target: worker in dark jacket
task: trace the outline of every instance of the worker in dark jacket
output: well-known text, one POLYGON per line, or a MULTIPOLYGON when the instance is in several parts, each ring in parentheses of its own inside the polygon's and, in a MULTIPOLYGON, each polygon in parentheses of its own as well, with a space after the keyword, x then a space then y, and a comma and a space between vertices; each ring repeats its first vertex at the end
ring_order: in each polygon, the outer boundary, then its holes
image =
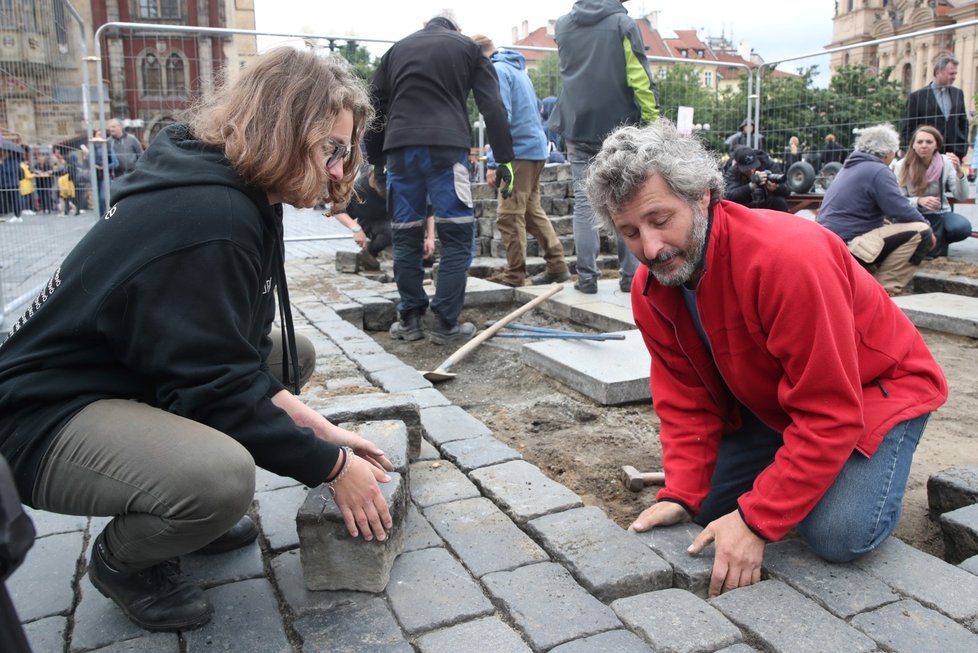
POLYGON ((788 211, 786 198, 791 195, 780 166, 761 150, 756 150, 748 146, 739 146, 734 151, 729 165, 724 174, 724 199, 735 202, 751 208, 761 208, 782 211, 788 211))
POLYGON ((386 181, 393 238, 394 274, 400 297, 398 306, 399 320, 391 326, 390 336, 412 342, 425 337, 421 319, 430 303, 424 287, 423 246, 429 197, 441 250, 435 295, 429 305, 435 317, 430 334, 431 343, 444 344, 469 339, 476 332, 473 323, 459 322, 473 249, 475 222, 468 167, 471 139, 466 102, 471 90, 486 123, 489 141, 499 166, 496 180, 505 197, 513 191, 513 150, 509 124, 492 64, 471 39, 461 34, 451 12, 445 11, 428 21, 424 28, 395 43, 384 55, 370 84, 379 129, 367 135, 368 161, 375 166, 375 178, 386 181))

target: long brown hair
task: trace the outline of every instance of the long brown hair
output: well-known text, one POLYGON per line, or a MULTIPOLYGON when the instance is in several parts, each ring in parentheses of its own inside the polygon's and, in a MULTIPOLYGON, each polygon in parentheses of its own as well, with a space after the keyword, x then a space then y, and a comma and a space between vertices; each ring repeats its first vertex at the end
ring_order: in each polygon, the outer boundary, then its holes
POLYGON ((224 149, 225 155, 245 182, 263 190, 281 195, 286 202, 298 206, 311 206, 321 199, 331 202, 346 201, 350 196, 362 159, 360 141, 373 116, 366 85, 339 56, 319 57, 310 52, 281 47, 259 55, 240 76, 199 107, 190 123, 197 138, 224 149), (345 164, 343 177, 338 183, 330 180, 323 164, 317 161, 317 152, 323 148, 338 115, 345 108, 353 113, 352 156, 345 164))
POLYGON ((944 143, 943 137, 939 130, 929 125, 922 125, 915 130, 904 159, 899 182, 902 187, 908 187, 915 195, 921 195, 926 191, 927 183, 926 173, 929 164, 925 164, 913 147, 918 135, 922 132, 926 132, 934 137, 936 145, 934 157, 942 157, 941 151, 944 143))

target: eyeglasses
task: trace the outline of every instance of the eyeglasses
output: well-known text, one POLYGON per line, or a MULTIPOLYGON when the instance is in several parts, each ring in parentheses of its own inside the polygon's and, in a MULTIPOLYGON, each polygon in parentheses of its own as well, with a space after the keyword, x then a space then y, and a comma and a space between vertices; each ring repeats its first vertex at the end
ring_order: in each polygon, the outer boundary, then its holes
POLYGON ((342 161, 345 165, 352 158, 353 150, 351 145, 336 141, 328 137, 326 146, 324 146, 324 153, 326 157, 326 167, 329 168, 335 165, 338 161, 342 161))

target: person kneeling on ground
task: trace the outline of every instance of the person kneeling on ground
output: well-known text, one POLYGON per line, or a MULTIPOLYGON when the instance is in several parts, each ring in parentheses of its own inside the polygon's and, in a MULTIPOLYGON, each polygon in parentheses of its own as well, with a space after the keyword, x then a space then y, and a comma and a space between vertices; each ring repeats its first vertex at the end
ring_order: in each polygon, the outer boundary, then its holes
POLYGON ((794 528, 815 553, 830 561, 849 561, 876 549, 896 527, 914 450, 931 412, 944 403, 948 390, 944 375, 916 328, 834 234, 810 221, 753 210, 720 199, 724 183, 714 160, 695 137, 681 134, 672 124, 644 128, 624 127, 610 134, 593 163, 586 185, 597 214, 617 228, 641 263, 631 297, 634 319, 651 355, 651 393, 658 418, 666 483, 654 505, 642 512, 629 529, 637 532, 690 520, 705 527, 688 549, 693 555, 716 543, 709 595, 759 582, 765 542, 779 540, 794 528))
POLYGON ((0 348, 0 451, 12 465, 21 499, 33 507, 58 513, 113 517, 93 543, 88 575, 94 587, 112 600, 140 627, 158 632, 198 628, 211 619, 212 608, 200 587, 180 578, 175 559, 190 552, 223 552, 254 541, 258 529, 245 515, 253 500, 256 464, 312 487, 329 482, 351 537, 383 540, 393 521, 377 482, 389 481, 390 462, 372 442, 332 424, 297 398, 301 384, 311 373, 316 355, 309 342, 294 335, 283 260, 282 203, 311 208, 323 195, 335 203, 348 199, 360 159, 359 142, 372 113, 366 89, 346 63, 283 47, 257 57, 237 79, 199 109, 189 124, 173 124, 161 132, 132 171, 113 186, 113 205, 68 255, 49 283, 0 348), (272 330, 277 290, 282 331, 272 330))
POLYGON ((883 124, 863 129, 857 137, 854 148, 825 194, 817 221, 842 239, 859 262, 870 271, 890 296, 899 295, 908 284, 922 259, 937 244, 929 223, 913 206, 907 203, 889 166, 899 148, 899 135, 891 125, 883 124))
POLYGON ((772 160, 765 152, 746 146, 738 146, 733 152, 724 176, 726 187, 723 198, 751 208, 762 208, 787 212, 788 208, 786 198, 791 194, 779 165, 772 160), (772 179, 772 175, 779 176, 772 179))

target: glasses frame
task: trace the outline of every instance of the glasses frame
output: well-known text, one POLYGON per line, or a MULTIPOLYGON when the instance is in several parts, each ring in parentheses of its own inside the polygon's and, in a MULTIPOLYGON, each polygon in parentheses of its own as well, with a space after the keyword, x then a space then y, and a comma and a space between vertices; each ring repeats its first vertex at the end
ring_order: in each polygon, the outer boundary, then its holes
POLYGON ((329 137, 324 148, 324 153, 326 161, 326 169, 334 166, 338 161, 342 161, 345 166, 352 158, 353 150, 353 145, 342 143, 329 137), (328 150, 331 146, 332 150, 328 150))

